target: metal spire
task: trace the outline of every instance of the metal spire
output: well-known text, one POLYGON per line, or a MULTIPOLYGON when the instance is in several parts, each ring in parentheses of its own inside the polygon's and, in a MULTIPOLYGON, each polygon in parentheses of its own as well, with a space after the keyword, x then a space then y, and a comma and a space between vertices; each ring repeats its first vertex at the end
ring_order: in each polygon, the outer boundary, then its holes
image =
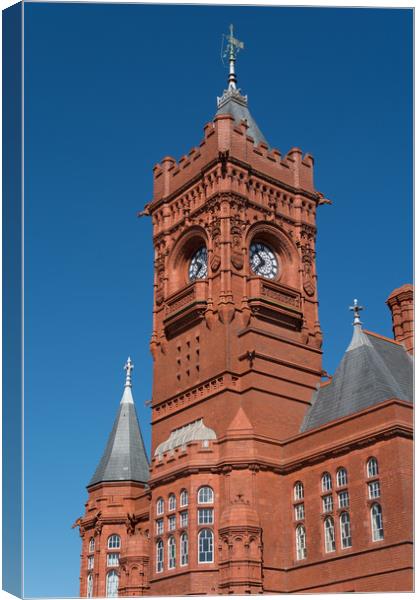
POLYGON ((125 387, 131 387, 131 371, 133 370, 134 366, 132 362, 130 357, 128 357, 127 361, 124 367, 124 369, 126 372, 126 376, 125 387))
POLYGON ((353 311, 354 315, 353 325, 355 326, 357 325, 361 327, 362 323, 360 319, 360 311, 364 310, 364 307, 358 304, 358 300, 354 298, 353 305, 349 307, 349 310, 353 311))
POLYGON ((230 27, 230 31, 229 35, 224 35, 227 41, 225 49, 222 55, 224 58, 228 57, 229 63, 229 67, 228 90, 236 90, 237 88, 236 84, 237 82, 235 71, 235 67, 236 55, 240 50, 244 49, 244 43, 240 41, 233 36, 233 26, 231 23, 230 27))

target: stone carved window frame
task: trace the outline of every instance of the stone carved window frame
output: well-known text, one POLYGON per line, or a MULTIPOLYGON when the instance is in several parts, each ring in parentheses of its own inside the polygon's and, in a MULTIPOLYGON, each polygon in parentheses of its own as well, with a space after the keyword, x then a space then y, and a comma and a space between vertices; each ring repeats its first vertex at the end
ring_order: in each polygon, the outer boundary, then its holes
POLYGON ((257 277, 251 269, 249 260, 250 256, 250 247, 252 243, 257 242, 264 243, 272 249, 276 256, 278 264, 278 274, 276 278, 269 281, 279 282, 296 289, 300 287, 299 277, 300 257, 296 245, 290 236, 281 228, 271 222, 263 221, 259 221, 250 227, 246 235, 246 246, 247 250, 246 265, 246 272, 249 277, 257 277))
MULTIPOLYGON (((190 227, 179 236, 175 242, 171 252, 167 267, 168 291, 169 296, 191 284, 188 273, 190 260, 196 251, 202 246, 207 247, 208 259, 208 264, 210 261, 210 242, 209 237, 205 229, 197 225, 190 227)), ((208 265, 208 275, 210 272, 209 263, 208 265)))

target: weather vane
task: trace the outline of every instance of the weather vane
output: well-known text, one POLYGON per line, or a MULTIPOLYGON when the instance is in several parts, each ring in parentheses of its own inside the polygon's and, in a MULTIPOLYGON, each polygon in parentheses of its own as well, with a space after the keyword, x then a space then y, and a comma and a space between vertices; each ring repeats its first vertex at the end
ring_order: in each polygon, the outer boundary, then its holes
POLYGON ((354 298, 353 305, 349 307, 349 310, 353 311, 354 315, 353 325, 361 325, 360 315, 360 311, 364 310, 364 307, 358 304, 358 300, 354 298))
POLYGON ((236 89, 236 83, 235 66, 236 56, 239 51, 244 49, 244 43, 235 38, 233 34, 233 26, 231 23, 230 28, 230 33, 227 35, 223 34, 222 39, 222 43, 221 58, 224 65, 225 58, 229 60, 229 70, 228 89, 236 89))

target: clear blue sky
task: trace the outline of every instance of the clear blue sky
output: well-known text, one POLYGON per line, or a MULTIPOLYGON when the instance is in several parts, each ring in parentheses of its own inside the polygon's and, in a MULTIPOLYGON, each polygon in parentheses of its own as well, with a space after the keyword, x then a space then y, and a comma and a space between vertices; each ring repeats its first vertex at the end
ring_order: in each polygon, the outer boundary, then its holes
POLYGON ((349 305, 355 296, 367 307, 362 317, 366 328, 391 336, 391 320, 384 302, 391 290, 412 279, 412 14, 409 10, 50 4, 26 4, 25 13, 26 200, 25 413, 26 451, 25 490, 26 596, 73 596, 78 594, 80 538, 71 525, 84 509, 86 486, 101 456, 117 410, 123 384, 123 365, 129 353, 134 361, 134 394, 147 446, 150 439, 150 411, 143 403, 150 398, 152 361, 149 351, 152 302, 152 249, 150 220, 135 217, 152 195, 152 167, 166 154, 179 158, 200 142, 204 124, 212 119, 227 76, 219 58, 221 37, 232 21, 246 48, 238 60, 239 85, 248 94, 251 112, 271 145, 285 153, 294 145, 315 156, 315 184, 334 204, 319 208, 317 257, 321 322, 324 333, 324 368, 333 373, 352 335, 349 305))

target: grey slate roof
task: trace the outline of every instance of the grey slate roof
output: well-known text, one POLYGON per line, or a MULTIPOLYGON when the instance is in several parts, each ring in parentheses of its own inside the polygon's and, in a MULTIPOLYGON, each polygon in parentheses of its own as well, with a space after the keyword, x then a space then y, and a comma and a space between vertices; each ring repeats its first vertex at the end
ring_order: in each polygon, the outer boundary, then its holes
POLYGON ((412 359, 403 346, 363 331, 360 326, 355 326, 353 338, 331 382, 321 387, 314 393, 311 405, 306 414, 301 427, 302 432, 315 428, 334 420, 360 411, 391 398, 396 398, 413 402, 413 363, 412 359))
POLYGON ((133 481, 145 483, 149 478, 149 465, 142 437, 137 415, 131 392, 131 387, 126 386, 114 424, 105 451, 95 472, 88 486, 107 481, 133 481))
POLYGON ((248 124, 248 129, 247 134, 251 136, 254 140, 255 145, 258 145, 261 141, 268 145, 267 141, 250 113, 247 102, 247 97, 240 94, 238 90, 226 90, 222 98, 218 100, 218 109, 216 115, 225 114, 230 114, 234 117, 235 122, 239 124, 242 120, 246 120, 248 124))

